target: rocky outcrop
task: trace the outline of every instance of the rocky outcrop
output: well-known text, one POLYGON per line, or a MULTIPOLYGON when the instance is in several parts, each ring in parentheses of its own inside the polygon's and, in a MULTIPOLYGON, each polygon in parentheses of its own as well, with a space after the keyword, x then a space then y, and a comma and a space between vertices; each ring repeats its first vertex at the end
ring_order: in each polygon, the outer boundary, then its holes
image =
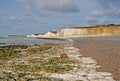
POLYGON ((94 36, 92 37, 99 36, 107 36, 120 35, 120 25, 117 25, 113 26, 102 26, 88 27, 83 27, 69 28, 61 29, 57 31, 57 36, 60 37, 90 37, 94 36))

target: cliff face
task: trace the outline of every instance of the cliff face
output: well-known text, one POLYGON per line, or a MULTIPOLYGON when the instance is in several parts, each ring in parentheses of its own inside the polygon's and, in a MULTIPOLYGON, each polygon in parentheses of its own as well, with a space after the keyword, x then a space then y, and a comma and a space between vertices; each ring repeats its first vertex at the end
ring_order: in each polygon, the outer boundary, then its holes
POLYGON ((51 32, 48 32, 44 34, 30 34, 25 37, 29 37, 42 38, 56 38, 56 34, 51 32))
POLYGON ((109 36, 116 35, 120 35, 120 26, 118 25, 114 25, 116 26, 100 26, 96 27, 98 26, 94 27, 85 27, 79 28, 81 27, 77 28, 70 28, 62 29, 57 31, 57 36, 60 37, 83 37, 98 36, 109 36))
POLYGON ((38 35, 34 34, 27 35, 27 37, 31 37, 46 38, 60 38, 75 37, 88 37, 103 36, 107 36, 120 35, 120 25, 115 25, 113 26, 102 26, 88 27, 84 27, 70 28, 61 29, 54 33, 55 32, 48 32, 45 34, 36 34, 38 35))

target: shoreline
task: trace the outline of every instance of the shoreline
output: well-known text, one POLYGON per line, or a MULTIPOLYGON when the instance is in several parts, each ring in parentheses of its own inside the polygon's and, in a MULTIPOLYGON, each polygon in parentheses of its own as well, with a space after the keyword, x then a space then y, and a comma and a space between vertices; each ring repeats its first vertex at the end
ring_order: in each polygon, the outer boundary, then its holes
POLYGON ((82 56, 89 57, 91 57, 97 61, 97 62, 100 66, 100 68, 96 70, 106 72, 108 72, 112 73, 115 80, 120 80, 120 68, 119 70, 120 66, 120 36, 111 36, 109 37, 93 37, 85 38, 87 37, 81 38, 72 38, 74 42, 73 46, 78 47, 76 48, 80 48, 79 49, 82 54, 82 56))
MULTIPOLYGON (((20 56, 15 58, 16 57, 12 58, 12 57, 8 59, 8 61, 6 60, 5 64, 3 63, 3 66, 2 66, 0 71, 2 79, 7 79, 3 77, 6 75, 6 76, 8 75, 14 78, 11 78, 7 77, 10 79, 25 79, 29 79, 32 77, 33 80, 36 80, 40 78, 43 79, 51 81, 88 81, 94 81, 98 80, 103 81, 115 81, 112 76, 111 73, 107 72, 99 72, 95 69, 99 68, 99 66, 96 61, 90 57, 86 57, 82 56, 79 49, 70 45, 66 44, 42 44, 38 45, 35 45, 26 47, 16 48, 15 46, 11 47, 4 47, 7 49, 9 48, 11 52, 13 51, 12 55, 13 54, 16 53, 20 54, 20 56), (68 55, 68 57, 66 58, 59 56, 64 53, 68 55), (22 75, 21 77, 17 78, 15 77, 22 75), (18 52, 15 52, 16 50, 18 52), (19 51, 22 50, 21 52, 19 51), (27 78, 24 78, 25 77, 27 78)), ((1 61, 2 64, 3 61, 1 61)), ((3 52, 4 54, 4 51, 3 52)), ((3 59, 4 61, 4 58, 3 59)))
POLYGON ((68 39, 64 38, 35 38, 38 39, 44 39, 53 40, 57 40, 64 41, 68 39))
POLYGON ((17 45, 22 44, 27 44, 31 45, 38 44, 50 43, 57 44, 70 44, 71 42, 67 39, 63 39, 59 38, 61 39, 57 38, 56 39, 50 38, 30 38, 24 37, 26 38, 0 38, 0 46, 14 45, 15 45, 19 44, 17 45))

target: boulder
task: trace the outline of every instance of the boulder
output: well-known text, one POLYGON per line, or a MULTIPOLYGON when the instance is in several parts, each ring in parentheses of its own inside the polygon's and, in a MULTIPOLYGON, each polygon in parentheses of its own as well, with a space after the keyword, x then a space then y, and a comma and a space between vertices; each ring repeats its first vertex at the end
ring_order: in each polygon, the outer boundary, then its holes
POLYGON ((60 53, 60 58, 68 58, 68 55, 66 53, 62 53, 61 55, 60 53))

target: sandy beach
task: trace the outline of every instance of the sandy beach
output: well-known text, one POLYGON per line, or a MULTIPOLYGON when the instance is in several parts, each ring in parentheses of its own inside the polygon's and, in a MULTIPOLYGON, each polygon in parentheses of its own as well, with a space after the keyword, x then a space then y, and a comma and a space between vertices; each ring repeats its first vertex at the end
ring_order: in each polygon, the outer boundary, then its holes
POLYGON ((97 70, 100 71, 105 72, 109 72, 113 74, 114 79, 118 81, 120 80, 120 36, 114 36, 110 37, 91 37, 85 38, 87 37, 77 38, 73 38, 74 42, 74 46, 80 49, 80 51, 82 55, 87 57, 91 57, 97 61, 97 62, 100 66, 101 67, 97 70))

